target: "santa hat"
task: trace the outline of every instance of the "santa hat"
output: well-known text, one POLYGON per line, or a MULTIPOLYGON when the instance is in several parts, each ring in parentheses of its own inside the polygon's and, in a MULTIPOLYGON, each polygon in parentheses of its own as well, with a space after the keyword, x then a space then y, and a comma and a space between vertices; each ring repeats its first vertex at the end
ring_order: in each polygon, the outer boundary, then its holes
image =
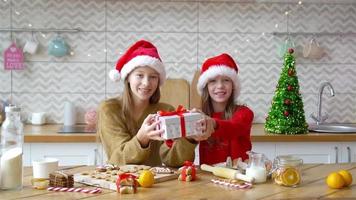
POLYGON ((240 84, 238 76, 238 66, 235 62, 232 57, 225 53, 222 54, 208 59, 203 63, 203 64, 197 86, 198 93, 201 95, 205 87, 209 80, 219 75, 223 75, 228 77, 232 80, 234 89, 234 98, 235 102, 236 102, 240 92, 240 84))
POLYGON ((146 66, 150 67, 158 72, 160 76, 160 85, 162 85, 166 78, 166 74, 164 66, 161 60, 156 47, 150 42, 144 40, 140 40, 131 46, 121 57, 117 62, 116 68, 109 72, 109 76, 112 81, 119 81, 120 79, 124 80, 131 71, 138 67, 142 67, 146 66))

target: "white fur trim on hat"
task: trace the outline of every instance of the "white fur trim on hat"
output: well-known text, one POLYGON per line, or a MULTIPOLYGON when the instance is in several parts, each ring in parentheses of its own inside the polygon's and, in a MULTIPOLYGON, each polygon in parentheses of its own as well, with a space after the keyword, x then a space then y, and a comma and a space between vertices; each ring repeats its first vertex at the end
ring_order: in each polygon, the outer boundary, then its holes
POLYGON ((130 72, 134 70, 135 68, 140 67, 146 66, 150 67, 158 72, 160 76, 160 85, 162 85, 166 79, 166 74, 164 66, 162 62, 157 58, 145 55, 139 55, 141 56, 137 56, 132 59, 124 65, 121 71, 121 78, 124 80, 130 72))
POLYGON ((237 102, 237 99, 240 93, 240 83, 239 78, 237 74, 236 70, 224 65, 215 65, 211 66, 205 71, 200 75, 197 85, 197 89, 200 96, 209 80, 219 75, 223 75, 228 77, 232 80, 234 89, 234 101, 237 102))
POLYGON ((111 71, 110 69, 109 76, 110 80, 114 81, 115 82, 119 81, 120 79, 120 72, 118 70, 114 69, 112 69, 111 71))

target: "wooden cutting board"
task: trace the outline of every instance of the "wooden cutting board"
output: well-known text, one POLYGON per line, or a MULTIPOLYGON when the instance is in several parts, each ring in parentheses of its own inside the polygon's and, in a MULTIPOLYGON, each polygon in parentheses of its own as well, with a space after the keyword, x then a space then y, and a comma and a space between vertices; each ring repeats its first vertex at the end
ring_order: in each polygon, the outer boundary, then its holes
POLYGON ((167 103, 175 107, 176 108, 180 105, 184 106, 184 108, 189 108, 189 84, 186 80, 182 79, 167 79, 167 80, 163 85, 161 89, 161 97, 160 101, 163 102, 167 103))
POLYGON ((198 69, 195 73, 190 86, 190 108, 196 108, 201 109, 201 96, 198 94, 197 89, 197 84, 200 76, 200 72, 198 69))
MULTIPOLYGON (((81 173, 77 173, 75 174, 74 175, 74 181, 80 183, 93 186, 104 188, 117 191, 116 182, 116 180, 117 174, 114 178, 114 174, 111 180, 107 180, 104 178, 99 178, 101 179, 95 178, 94 178, 90 175, 84 175, 81 173)), ((170 180, 177 179, 179 175, 177 173, 174 173, 170 174, 157 174, 154 176, 155 182, 155 184, 158 183, 170 180)), ((138 174, 136 173, 131 173, 137 176, 138 178, 138 174)), ((102 174, 105 175, 105 173, 102 174)))

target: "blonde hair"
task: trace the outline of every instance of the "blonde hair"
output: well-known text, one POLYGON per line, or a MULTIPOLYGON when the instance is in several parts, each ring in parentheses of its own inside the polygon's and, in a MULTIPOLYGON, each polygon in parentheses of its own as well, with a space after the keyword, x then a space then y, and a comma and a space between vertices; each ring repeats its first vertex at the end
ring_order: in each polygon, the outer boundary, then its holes
MULTIPOLYGON (((207 84, 206 84, 202 92, 201 100, 202 110, 203 112, 209 116, 213 116, 211 115, 215 112, 214 111, 212 103, 212 100, 209 94, 208 88, 207 84)), ((229 98, 223 114, 223 119, 230 119, 232 116, 235 110, 241 106, 234 103, 234 94, 235 90, 233 90, 232 93, 229 98)))
MULTIPOLYGON (((137 128, 134 123, 135 121, 132 114, 133 106, 134 106, 133 103, 132 92, 130 86, 130 84, 126 78, 124 82, 124 87, 123 94, 121 98, 122 102, 122 115, 126 123, 127 127, 130 132, 130 133, 135 134, 139 130, 136 130, 137 128)), ((156 104, 159 102, 161 94, 160 93, 159 82, 156 90, 150 98, 149 101, 150 104, 156 104)), ((129 76, 128 74, 127 78, 129 76)))

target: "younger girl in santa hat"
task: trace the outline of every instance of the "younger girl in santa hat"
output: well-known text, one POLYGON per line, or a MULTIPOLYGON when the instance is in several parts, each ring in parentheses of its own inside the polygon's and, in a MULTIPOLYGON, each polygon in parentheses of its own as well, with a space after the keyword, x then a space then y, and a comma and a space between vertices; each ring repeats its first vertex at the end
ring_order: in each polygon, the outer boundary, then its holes
POLYGON ((227 54, 223 54, 207 59, 203 64, 197 86, 198 92, 202 98, 202 111, 208 116, 208 125, 213 126, 215 130, 207 140, 200 142, 199 152, 200 154, 200 164, 214 164, 226 161, 227 157, 229 156, 236 162, 239 157, 243 160, 249 159, 246 152, 251 150, 251 144, 250 135, 252 123, 254 115, 252 111, 246 106, 237 104, 237 100, 240 92, 240 84, 238 78, 238 66, 234 61, 232 57, 227 54))
MULTIPOLYGON (((159 103, 160 95, 160 90, 159 86, 163 84, 166 78, 166 74, 164 66, 154 45, 147 41, 141 40, 132 45, 118 61, 116 65, 116 69, 111 71, 109 75, 112 80, 116 81, 120 79, 124 79, 124 90, 121 98, 108 99, 101 103, 99 110, 97 131, 107 155, 109 163, 121 165, 130 164, 143 164, 151 166, 155 166, 164 164, 173 167, 182 166, 185 161, 192 161, 194 158, 194 150, 200 138, 196 137, 192 138, 181 138, 176 140, 168 145, 162 141, 161 135, 164 130, 154 130, 159 122, 155 121, 154 113, 160 110, 173 110, 173 106, 163 103, 159 103)), ((204 125, 205 119, 200 122, 204 125)), ((208 138, 211 133, 206 133, 208 138)), ((205 131, 205 127, 201 128, 205 131)))

